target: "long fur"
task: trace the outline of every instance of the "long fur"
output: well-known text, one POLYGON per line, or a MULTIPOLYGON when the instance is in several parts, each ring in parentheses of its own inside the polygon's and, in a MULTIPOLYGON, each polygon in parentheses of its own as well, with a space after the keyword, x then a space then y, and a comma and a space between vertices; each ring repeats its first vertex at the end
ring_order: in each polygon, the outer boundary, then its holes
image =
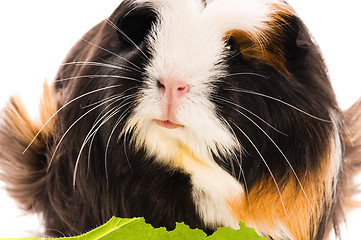
POLYGON ((272 0, 217 0, 211 1, 125 0, 110 17, 93 28, 71 50, 52 85, 45 84, 38 119, 30 119, 19 98, 13 96, 2 112, 0 126, 0 158, 1 180, 6 183, 6 189, 24 210, 42 214, 47 234, 53 236, 67 236, 83 233, 102 224, 112 216, 127 217, 143 217, 155 227, 164 226, 171 230, 177 222, 183 222, 211 233, 219 226, 237 227, 240 220, 253 227, 262 235, 271 239, 326 239, 332 228, 339 234, 338 226, 353 203, 352 198, 357 189, 353 182, 353 176, 361 171, 361 100, 344 113, 338 107, 321 53, 307 29, 291 8, 282 1, 272 0), (173 84, 181 79, 190 86, 186 96, 178 99, 170 114, 164 114, 164 82, 173 84), (156 124, 156 120, 171 121, 177 129, 167 129, 156 124))

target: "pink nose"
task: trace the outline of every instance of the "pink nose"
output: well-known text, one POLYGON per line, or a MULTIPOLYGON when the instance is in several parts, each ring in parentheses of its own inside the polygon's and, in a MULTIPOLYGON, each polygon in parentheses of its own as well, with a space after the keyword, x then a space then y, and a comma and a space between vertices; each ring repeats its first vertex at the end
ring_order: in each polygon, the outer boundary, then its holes
POLYGON ((190 88, 188 83, 181 81, 159 81, 158 84, 158 86, 162 94, 168 97, 170 97, 170 99, 177 99, 181 98, 188 93, 189 89, 190 88))

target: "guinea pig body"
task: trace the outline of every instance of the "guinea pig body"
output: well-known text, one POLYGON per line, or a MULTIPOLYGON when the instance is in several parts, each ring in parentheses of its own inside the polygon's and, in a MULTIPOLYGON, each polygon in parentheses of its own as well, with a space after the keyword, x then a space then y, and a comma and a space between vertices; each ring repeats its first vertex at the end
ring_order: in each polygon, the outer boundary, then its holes
POLYGON ((83 233, 103 223, 113 216, 126 217, 143 217, 155 227, 164 226, 171 230, 177 222, 182 222, 210 233, 220 226, 239 228, 239 221, 244 221, 262 235, 271 239, 325 239, 332 228, 336 230, 343 213, 345 199, 352 193, 351 180, 360 164, 361 125, 360 121, 361 107, 359 102, 345 113, 339 109, 319 50, 303 23, 286 3, 276 0, 216 0, 212 1, 190 0, 181 1, 161 0, 124 0, 110 17, 93 28, 71 50, 51 87, 45 86, 39 120, 34 122, 28 118, 20 102, 14 97, 5 109, 0 130, 0 164, 8 191, 25 210, 38 212, 43 215, 48 235, 71 235, 83 233))

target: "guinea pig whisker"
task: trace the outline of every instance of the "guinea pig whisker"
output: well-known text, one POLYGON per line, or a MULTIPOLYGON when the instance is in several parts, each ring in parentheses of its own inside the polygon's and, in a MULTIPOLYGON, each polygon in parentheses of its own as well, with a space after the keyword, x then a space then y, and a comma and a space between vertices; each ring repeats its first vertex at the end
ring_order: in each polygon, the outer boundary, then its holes
POLYGON ((89 176, 90 169, 91 155, 92 148, 95 137, 98 131, 98 128, 96 129, 95 128, 100 121, 106 116, 107 116, 109 112, 108 112, 103 115, 104 111, 105 113, 105 108, 98 116, 90 131, 88 133, 82 144, 80 151, 79 149, 79 153, 80 155, 83 150, 83 149, 88 142, 87 138, 89 137, 90 140, 88 149, 87 160, 87 175, 89 176), (99 117, 102 116, 101 118, 99 117), (93 130, 94 128, 95 130, 93 130))
POLYGON ((92 148, 96 134, 93 134, 89 143, 88 151, 87 160, 87 177, 89 178, 90 169, 91 155, 92 148))
MULTIPOLYGON (((91 139, 89 144, 88 155, 88 172, 89 174, 90 164, 90 159, 93 142, 98 129, 92 133, 91 139)), ((89 132, 87 136, 89 136, 90 132, 96 127, 103 118, 106 114, 106 112, 103 116, 103 114, 106 109, 104 109, 98 116, 96 120, 95 118, 95 123, 94 123, 92 128, 89 132)), ((109 97, 107 100, 110 99, 117 100, 119 96, 120 97, 124 95, 124 93, 125 93, 135 88, 135 87, 131 88, 130 88, 122 93, 123 94, 118 94, 114 96, 109 97)), ((100 103, 104 101, 105 100, 99 101, 91 105, 95 105, 100 103)), ((126 156, 127 158, 128 164, 129 162, 129 160, 127 156, 126 156)), ((134 96, 134 94, 132 95, 128 95, 130 96, 134 96)), ((114 102, 116 102, 115 100, 114 102)), ((86 141, 85 139, 84 141, 86 141)), ((126 154, 126 150, 125 153, 126 154)))
POLYGON ((59 141, 54 150, 51 158, 50 161, 47 171, 49 171, 55 156, 63 140, 68 133, 80 120, 93 111, 100 107, 100 105, 94 107, 82 115, 75 121, 71 124, 62 136, 59 141))
POLYGON ((59 237, 64 238, 68 237, 67 236, 66 234, 61 231, 57 229, 51 228, 46 228, 45 227, 44 232, 53 232, 58 233, 59 237))
MULTIPOLYGON (((93 136, 95 136, 101 126, 102 126, 110 119, 117 114, 120 110, 116 111, 115 111, 109 114, 105 114, 106 118, 94 132, 90 132, 93 130, 90 130, 90 131, 83 142, 83 143, 79 151, 74 168, 73 177, 73 188, 75 189, 76 182, 77 172, 79 166, 81 155, 85 147, 89 140, 91 140, 93 136), (110 115, 108 116, 106 115, 110 115)), ((90 164, 89 159, 89 155, 88 157, 88 168, 90 164)), ((106 176, 106 178, 108 182, 108 178, 106 176)), ((93 127, 95 126, 94 124, 93 127)), ((107 171, 106 174, 107 176, 107 171)))
POLYGON ((323 122, 332 123, 332 121, 324 119, 321 118, 313 115, 293 105, 282 100, 265 94, 247 90, 240 89, 236 89, 232 88, 234 89, 226 89, 224 90, 230 91, 234 91, 242 93, 250 94, 255 95, 266 98, 272 100, 273 100, 289 107, 303 114, 312 118, 323 122))
POLYGON ((122 85, 118 84, 120 85, 115 85, 109 86, 102 88, 97 89, 83 94, 71 100, 58 109, 43 125, 40 129, 36 134, 32 140, 28 145, 23 152, 24 155, 30 147, 34 142, 35 140, 43 130, 56 115, 65 108, 76 101, 89 95, 94 94, 101 91, 105 91, 114 88, 121 87, 122 85))
POLYGON ((266 80, 270 78, 268 77, 258 73, 246 72, 242 72, 240 73, 232 73, 225 75, 225 77, 236 76, 247 75, 254 76, 266 79, 266 80))
MULTIPOLYGON (((119 106, 116 106, 106 112, 103 116, 104 110, 101 112, 93 125, 93 126, 88 133, 83 143, 82 148, 89 141, 90 137, 95 135, 98 131, 98 130, 108 121, 103 119, 106 118, 112 112, 119 108, 119 106), (103 117, 100 117, 101 116, 103 117)), ((116 98, 112 104, 113 104, 120 100, 125 100, 120 103, 121 104, 123 104, 125 101, 130 99, 134 95, 128 95, 130 96, 125 96, 120 98, 118 97, 114 97, 116 98)), ((125 111, 126 112, 128 109, 125 110, 125 111)))
POLYGON ((286 217, 288 217, 288 215, 281 192, 280 188, 273 173, 265 159, 261 153, 258 148, 250 138, 237 124, 232 121, 232 122, 234 125, 246 138, 256 151, 265 165, 274 183, 280 198, 281 203, 286 217))
MULTIPOLYGON (((99 104, 100 103, 105 102, 103 101, 108 101, 108 100, 120 97, 123 97, 125 93, 126 93, 134 89, 137 89, 137 87, 132 87, 130 88, 129 88, 123 92, 115 95, 110 96, 106 98, 84 106, 81 106, 82 109, 85 109, 99 104)), ((135 94, 131 95, 131 96, 135 96, 133 95, 135 94)))
MULTIPOLYGON (((232 133, 237 144, 237 148, 239 152, 239 157, 236 156, 234 151, 234 159, 239 159, 239 161, 236 161, 237 165, 238 166, 240 171, 238 176, 236 176, 235 171, 235 166, 232 160, 230 160, 230 164, 232 169, 232 176, 234 176, 239 182, 242 176, 242 178, 244 182, 244 184, 246 196, 248 203, 249 210, 251 210, 251 203, 249 200, 249 191, 247 182, 244 171, 242 167, 242 155, 241 157, 242 151, 242 147, 234 131, 229 122, 224 117, 220 115, 220 116, 229 128, 232 133)), ((249 211, 250 213, 252 212, 250 211, 249 211)))
POLYGON ((284 133, 273 126, 265 120, 250 110, 240 105, 230 101, 224 98, 220 97, 216 97, 214 98, 224 102, 228 103, 237 107, 249 113, 264 123, 269 127, 279 133, 283 135, 288 136, 286 133, 284 133))
POLYGON ((94 79, 103 78, 109 79, 114 78, 139 82, 142 82, 139 80, 134 78, 128 77, 117 75, 97 75, 93 74, 95 75, 85 75, 77 76, 66 78, 56 80, 53 82, 61 82, 66 81, 79 79, 86 78, 94 79))
MULTIPOLYGON (((248 116, 237 108, 233 107, 233 109, 244 117, 257 127, 272 143, 277 149, 285 160, 289 166, 291 170, 294 175, 296 180, 300 187, 309 205, 313 211, 315 211, 314 210, 311 204, 304 188, 295 170, 289 160, 283 152, 275 141, 266 133, 264 129, 263 129, 254 121, 248 116)), ((252 113, 252 112, 245 108, 239 105, 227 100, 223 98, 220 97, 216 99, 218 99, 225 102, 244 110, 256 117, 265 123, 266 123, 263 119, 252 113)), ((283 132, 281 132, 276 129, 276 131, 281 133, 283 132)), ((271 125, 267 124, 269 126, 273 128, 274 129, 271 125)), ((283 135, 287 136, 286 134, 283 135)))
MULTIPOLYGON (((100 101, 97 102, 98 106, 106 103, 113 102, 108 105, 109 108, 112 104, 116 103, 121 100, 125 100, 122 103, 125 101, 130 99, 136 95, 134 94, 126 95, 126 96, 123 94, 132 89, 128 89, 128 90, 120 94, 117 94, 111 97, 106 100, 100 101)), ((118 107, 114 107, 110 110, 106 108, 102 111, 100 113, 96 119, 95 120, 92 127, 86 137, 85 140, 88 140, 88 138, 91 133, 100 122, 106 117, 109 112, 111 112, 117 108, 118 107), (103 113, 106 111, 107 111, 105 114, 103 113)), ((94 132, 98 131, 99 128, 97 128, 94 132)))
POLYGON ((125 39, 137 49, 139 50, 142 55, 147 59, 144 60, 150 60, 149 58, 140 48, 134 41, 115 24, 112 21, 108 19, 106 19, 107 24, 108 24, 124 37, 125 39))
MULTIPOLYGON (((241 156, 242 148, 240 143, 236 136, 236 135, 233 129, 230 124, 224 117, 220 116, 225 124, 227 125, 233 136, 236 142, 237 146, 236 150, 237 149, 239 151, 240 155, 239 157, 237 156, 235 151, 232 151, 235 160, 240 159, 241 159, 241 156)), ((229 162, 231 166, 232 172, 232 176, 236 177, 238 181, 240 178, 240 173, 239 176, 236 176, 236 173, 234 164, 232 160, 229 161, 229 162)), ((237 164, 240 170, 241 173, 242 169, 241 161, 235 161, 239 164, 237 164)))
MULTIPOLYGON (((250 210, 251 210, 251 203, 249 200, 249 191, 247 182, 244 171, 242 167, 242 155, 241 157, 242 151, 242 147, 233 129, 228 121, 223 117, 222 118, 223 120, 227 125, 232 133, 232 134, 236 140, 237 144, 237 148, 239 151, 239 157, 236 156, 234 152, 234 159, 239 159, 239 161, 236 161, 237 165, 238 166, 240 171, 238 176, 236 176, 235 171, 235 166, 231 158, 230 163, 232 170, 232 176, 234 176, 239 182, 242 176, 242 178, 244 182, 245 192, 248 204, 249 211, 250 210)), ((251 211, 248 212, 252 213, 251 212, 251 211)))
POLYGON ((59 141, 56 146, 51 157, 47 171, 49 171, 49 170, 54 159, 56 153, 65 137, 74 126, 82 119, 90 113, 97 109, 98 108, 106 103, 107 102, 103 103, 102 103, 94 107, 82 115, 70 125, 59 140, 59 141))
MULTIPOLYGON (((104 99, 97 101, 93 103, 88 104, 84 106, 80 106, 81 109, 84 109, 92 107, 100 104, 106 102, 108 102, 117 98, 124 95, 120 94, 116 94, 118 95, 108 97, 104 99)), ((102 112, 102 114, 104 110, 105 111, 104 109, 102 112)))
POLYGON ((94 66, 104 68, 108 68, 122 70, 126 70, 135 71, 139 73, 143 73, 143 72, 139 70, 139 66, 137 69, 127 66, 120 66, 109 63, 96 62, 86 61, 74 61, 72 62, 67 62, 60 65, 63 66, 71 65, 82 66, 94 66))
MULTIPOLYGON (((80 159, 81 154, 83 151, 87 143, 91 140, 91 144, 93 142, 93 138, 101 127, 108 121, 108 119, 104 120, 106 118, 110 116, 113 111, 117 109, 120 107, 116 106, 109 110, 105 109, 99 114, 92 127, 89 131, 83 142, 78 154, 77 161, 78 163, 78 159, 80 159), (108 111, 103 116, 103 114, 106 110, 108 111)), ((104 102, 99 104, 98 106, 111 102, 109 106, 121 100, 125 100, 122 103, 127 100, 134 96, 131 95, 125 96, 122 95, 124 94, 118 94, 104 102)), ((90 159, 90 154, 92 146, 92 144, 89 145, 88 156, 88 169, 89 171, 90 159)), ((77 168, 77 163, 76 166, 77 168)))
MULTIPOLYGON (((138 67, 138 69, 136 69, 130 66, 124 65, 119 64, 115 65, 119 67, 119 68, 123 68, 125 70, 132 72, 134 71, 142 74, 144 73, 143 68, 137 65, 138 67)), ((103 63, 111 65, 113 65, 115 64, 111 61, 100 57, 99 60, 103 61, 101 62, 103 63)))
POLYGON ((130 64, 134 67, 138 69, 140 69, 140 67, 135 64, 124 57, 111 51, 100 46, 89 41, 84 38, 81 38, 81 40, 91 45, 108 53, 112 55, 117 57, 117 58, 121 59, 130 64))
POLYGON ((226 57, 226 61, 228 61, 233 58, 238 57, 236 56, 242 55, 242 52, 244 51, 241 51, 235 54, 233 54, 227 58, 226 57))
POLYGON ((289 166, 296 180, 300 187, 300 188, 304 195, 312 211, 315 212, 315 210, 311 204, 308 196, 303 185, 300 180, 300 179, 297 174, 291 163, 287 157, 274 140, 255 122, 249 117, 245 114, 238 110, 239 109, 234 108, 235 112, 236 111, 251 122, 253 124, 268 138, 277 149, 285 160, 286 162, 289 166))
MULTIPOLYGON (((109 178, 107 168, 108 170, 107 163, 108 151, 110 144, 111 139, 116 129, 122 121, 126 115, 126 114, 131 108, 131 106, 127 108, 123 113, 117 120, 108 138, 105 151, 104 158, 104 168, 105 166, 106 175, 107 187, 110 187, 108 186, 109 182, 109 178)), ((130 169, 131 167, 129 160, 130 159, 127 159, 129 167, 130 165, 130 169)), ((121 105, 120 109, 122 107, 121 105)))
MULTIPOLYGON (((126 146, 127 146, 126 142, 127 143, 126 139, 128 135, 128 132, 124 132, 122 135, 123 135, 123 143, 124 155, 130 168, 130 170, 133 174, 133 169, 130 162, 127 149, 126 146)), ((118 138, 118 142, 119 140, 121 136, 121 135, 118 138)), ((131 142, 129 139, 128 143, 131 142)))
MULTIPOLYGON (((88 154, 88 170, 89 172, 90 160, 90 155, 92 147, 92 144, 95 136, 98 131, 99 128, 96 128, 98 125, 112 110, 105 109, 101 111, 98 116, 95 120, 92 127, 89 131, 83 142, 83 143, 79 152, 80 155, 82 151, 85 146, 91 137, 91 141, 89 145, 88 154), (105 113, 104 114, 105 111, 109 111, 105 113)), ((109 107, 110 106, 115 103, 119 100, 126 98, 126 97, 123 96, 123 94, 118 94, 116 95, 111 97, 107 99, 105 103, 109 103, 109 107)), ((99 104, 102 102, 100 101, 96 103, 99 104)))
POLYGON ((249 191, 249 189, 245 174, 243 169, 241 169, 241 172, 240 170, 242 177, 242 178, 244 182, 245 193, 248 204, 248 209, 250 214, 252 215, 252 210, 251 212, 252 207, 251 206, 251 202, 249 196, 250 196, 249 191))
MULTIPOLYGON (((127 100, 125 100, 120 104, 122 104, 124 105, 119 106, 119 105, 112 108, 112 110, 108 111, 106 115, 105 114, 106 117, 95 130, 96 131, 90 131, 85 139, 79 152, 78 155, 74 169, 73 178, 73 187, 75 190, 76 178, 77 174, 77 170, 79 165, 81 154, 85 147, 87 143, 91 138, 91 136, 96 134, 101 127, 120 112, 121 112, 121 108, 129 104, 130 104, 130 102, 123 104, 123 103, 127 100)), ((105 163, 106 179, 108 184, 108 175, 106 165, 105 163)), ((129 109, 128 107, 127 111, 129 109)))

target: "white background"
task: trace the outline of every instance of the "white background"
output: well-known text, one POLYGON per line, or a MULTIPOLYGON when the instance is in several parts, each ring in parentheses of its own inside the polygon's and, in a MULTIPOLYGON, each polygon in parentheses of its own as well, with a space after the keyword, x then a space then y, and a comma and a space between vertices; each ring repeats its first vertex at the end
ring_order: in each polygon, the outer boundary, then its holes
MULTIPOLYGON (((4 104, 10 95, 19 91, 30 108, 36 109, 36 102, 40 92, 41 83, 46 79, 52 80, 58 67, 73 44, 88 30, 97 23, 111 14, 121 0, 94 1, 86 0, 64 0, 60 1, 32 0, 0 1, 0 107, 4 104)), ((340 1, 326 0, 289 0, 309 28, 321 47, 328 65, 333 85, 341 107, 346 109, 361 96, 361 26, 361 9, 359 0, 344 0, 340 1)), ((4 191, 0 189, 0 237, 15 237, 26 236, 23 231, 40 228, 37 218, 32 216, 23 216, 12 201, 6 195, 4 191)), ((355 211, 350 215, 348 223, 348 230, 344 230, 345 239, 357 240, 361 238, 361 211, 355 211)))

